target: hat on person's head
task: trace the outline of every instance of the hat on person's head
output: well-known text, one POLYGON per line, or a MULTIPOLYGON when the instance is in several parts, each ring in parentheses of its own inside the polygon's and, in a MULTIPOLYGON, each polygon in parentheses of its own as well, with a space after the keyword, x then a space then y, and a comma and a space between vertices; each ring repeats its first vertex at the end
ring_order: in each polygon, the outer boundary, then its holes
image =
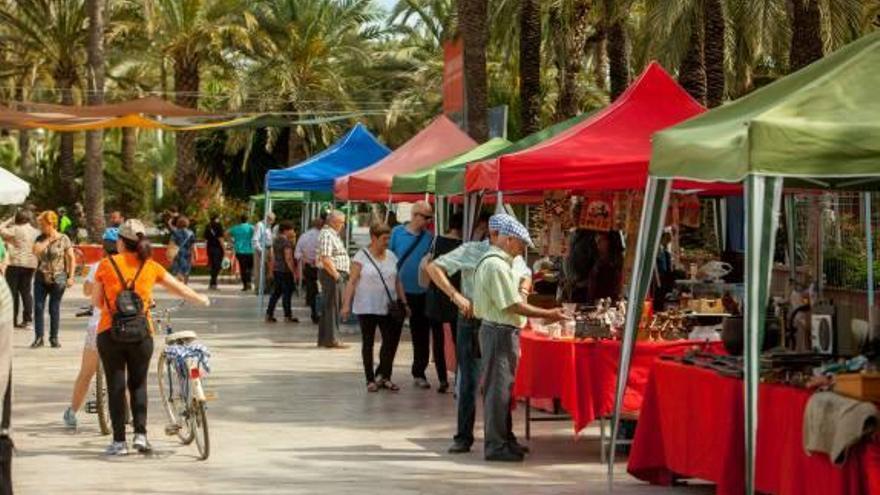
POLYGON ((144 226, 142 222, 136 219, 128 219, 119 227, 118 236, 131 241, 136 241, 146 235, 144 226))
POLYGON ((527 228, 511 215, 505 214, 495 214, 489 220, 489 231, 498 231, 498 234, 519 239, 531 247, 535 247, 534 246, 527 228))

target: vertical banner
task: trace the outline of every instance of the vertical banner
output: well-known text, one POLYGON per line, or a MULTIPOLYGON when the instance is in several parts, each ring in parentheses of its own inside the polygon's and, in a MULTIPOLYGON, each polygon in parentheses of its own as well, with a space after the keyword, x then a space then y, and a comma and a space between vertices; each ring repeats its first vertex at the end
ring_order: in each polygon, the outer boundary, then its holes
POLYGON ((443 113, 460 124, 463 119, 464 115, 464 83, 463 60, 463 43, 461 38, 459 37, 443 43, 444 62, 442 88, 443 96, 443 113))

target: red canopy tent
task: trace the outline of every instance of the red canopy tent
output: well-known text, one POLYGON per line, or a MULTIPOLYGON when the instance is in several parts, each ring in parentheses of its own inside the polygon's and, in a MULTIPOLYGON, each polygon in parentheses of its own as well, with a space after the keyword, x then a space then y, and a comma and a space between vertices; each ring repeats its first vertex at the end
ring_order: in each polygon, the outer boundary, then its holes
POLYGON ((445 116, 440 116, 411 139, 380 161, 356 173, 339 178, 335 180, 334 194, 337 199, 344 201, 352 200, 357 201, 404 201, 424 198, 424 194, 391 194, 391 184, 394 175, 414 172, 465 152, 475 147, 477 143, 445 116))
MULTIPOLYGON (((651 152, 651 136, 656 132, 704 112, 704 108, 696 101, 656 62, 652 62, 637 80, 612 104, 564 132, 531 148, 468 165, 465 180, 466 191, 503 191, 507 192, 553 190, 608 190, 643 189, 646 183, 651 152)), ((677 189, 715 189, 719 187, 701 183, 676 182, 677 189)))

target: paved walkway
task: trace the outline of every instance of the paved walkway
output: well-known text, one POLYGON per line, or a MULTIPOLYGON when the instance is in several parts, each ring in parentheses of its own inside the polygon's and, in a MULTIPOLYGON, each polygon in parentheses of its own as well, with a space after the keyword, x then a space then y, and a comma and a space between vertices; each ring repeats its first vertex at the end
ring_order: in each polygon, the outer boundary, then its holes
MULTIPOLYGON (((258 316, 255 300, 228 286, 215 295, 215 305, 208 309, 184 308, 176 318, 177 329, 195 329, 214 353, 214 371, 208 386, 219 395, 208 411, 212 450, 209 461, 197 462, 195 445, 182 446, 163 434, 163 417, 155 390, 155 373, 151 371, 150 437, 156 452, 149 457, 105 458, 100 454, 110 438, 99 435, 95 417, 81 412, 79 432, 65 431, 61 419, 79 363, 85 321, 65 316, 61 329, 62 349, 28 349, 32 333, 15 330, 15 398, 13 428, 18 451, 13 463, 16 494, 160 493, 165 494, 488 494, 577 494, 606 492, 605 467, 599 464, 597 430, 589 429, 581 439, 573 441, 568 423, 538 423, 533 430, 532 454, 522 466, 483 463, 480 450, 467 456, 446 455, 454 425, 455 408, 452 396, 412 389, 408 374, 412 346, 402 342, 395 371, 401 393, 366 394, 363 384, 358 344, 340 351, 315 348, 315 325, 265 325, 258 316)), ((627 476, 623 465, 618 466, 617 493, 662 494, 672 490, 646 486, 627 476)), ((84 301, 76 287, 64 301, 63 315, 71 315, 84 301)), ((522 412, 516 413, 517 431, 522 432, 522 412)), ((357 335, 346 335, 347 342, 359 344, 357 335)), ((159 305, 169 302, 159 293, 159 305)))

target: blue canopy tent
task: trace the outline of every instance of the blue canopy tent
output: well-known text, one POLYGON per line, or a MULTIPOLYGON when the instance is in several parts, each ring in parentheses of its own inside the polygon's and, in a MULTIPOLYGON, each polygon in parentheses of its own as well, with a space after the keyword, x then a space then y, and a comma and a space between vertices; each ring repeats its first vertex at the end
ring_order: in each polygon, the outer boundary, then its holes
MULTIPOLYGON (((392 151, 383 144, 361 123, 357 123, 347 134, 326 149, 302 162, 283 169, 270 170, 266 175, 264 185, 264 215, 271 211, 271 204, 273 193, 287 191, 308 192, 307 197, 323 199, 324 195, 331 200, 336 178, 354 173, 385 158, 392 151)), ((259 289, 261 308, 265 281, 265 264, 259 266, 259 289)))

